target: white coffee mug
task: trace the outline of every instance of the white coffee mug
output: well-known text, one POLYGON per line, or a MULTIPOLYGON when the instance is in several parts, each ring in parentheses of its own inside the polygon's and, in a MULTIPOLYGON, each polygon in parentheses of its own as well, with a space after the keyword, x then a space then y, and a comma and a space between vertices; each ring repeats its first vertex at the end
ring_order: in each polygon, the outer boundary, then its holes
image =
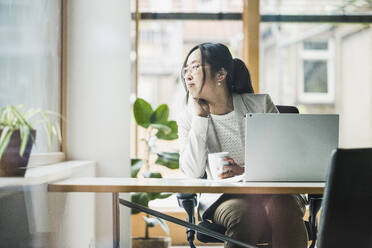
POLYGON ((228 161, 224 161, 223 158, 228 156, 229 154, 229 152, 220 152, 218 153, 212 153, 208 154, 208 161, 212 176, 213 179, 220 179, 220 174, 222 174, 223 170, 223 165, 226 165, 230 163, 228 161))

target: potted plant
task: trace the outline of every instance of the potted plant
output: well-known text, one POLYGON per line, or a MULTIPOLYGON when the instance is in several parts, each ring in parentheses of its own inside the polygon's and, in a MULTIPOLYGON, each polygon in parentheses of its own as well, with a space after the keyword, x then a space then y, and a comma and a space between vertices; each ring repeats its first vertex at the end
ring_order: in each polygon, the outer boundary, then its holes
MULTIPOLYGON (((148 102, 138 97, 133 106, 133 110, 136 123, 145 129, 145 136, 141 139, 146 145, 145 155, 143 159, 131 159, 131 177, 138 177, 140 170, 142 176, 146 178, 162 178, 161 173, 156 171, 153 167, 153 163, 150 162, 150 156, 155 156, 155 164, 164 166, 170 169, 179 169, 179 152, 158 152, 156 146, 156 142, 158 139, 165 140, 173 140, 178 138, 178 127, 176 122, 172 120, 168 120, 169 112, 169 107, 165 104, 160 105, 154 110, 148 102)), ((165 221, 156 217, 151 218, 148 214, 144 219, 146 223, 145 237, 141 238, 132 238, 132 248, 143 248, 148 247, 155 248, 159 247, 163 248, 170 246, 170 237, 149 237, 149 228, 158 225, 160 225, 165 232, 169 235, 169 229, 165 221)), ((150 201, 156 199, 165 199, 173 194, 161 193, 145 193, 136 193, 131 195, 131 201, 147 207, 150 201)), ((140 213, 135 210, 132 210, 132 214, 140 213)))
POLYGON ((61 135, 59 125, 57 121, 52 121, 52 116, 58 117, 59 115, 51 111, 39 109, 32 109, 26 110, 22 105, 16 106, 8 105, 10 106, 5 106, 0 109, 0 177, 8 177, 10 176, 23 177, 25 174, 31 150, 36 138, 36 131, 31 123, 40 124, 44 126, 49 138, 49 147, 51 147, 54 136, 57 136, 58 140, 61 141, 61 135))

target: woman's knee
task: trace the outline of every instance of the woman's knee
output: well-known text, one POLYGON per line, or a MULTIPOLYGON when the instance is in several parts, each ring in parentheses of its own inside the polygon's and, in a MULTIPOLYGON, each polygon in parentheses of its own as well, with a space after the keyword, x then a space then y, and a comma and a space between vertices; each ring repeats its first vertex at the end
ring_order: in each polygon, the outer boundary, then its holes
POLYGON ((214 220, 216 223, 224 225, 227 229, 236 227, 235 226, 243 224, 248 221, 250 212, 250 208, 246 201, 243 199, 238 198, 236 199, 230 199, 225 201, 218 206, 215 211, 214 216, 214 220))
POLYGON ((304 216, 305 210, 305 205, 296 198, 298 196, 292 195, 274 195, 269 198, 266 202, 265 207, 266 212, 269 217, 272 216, 297 216, 301 218, 304 216))

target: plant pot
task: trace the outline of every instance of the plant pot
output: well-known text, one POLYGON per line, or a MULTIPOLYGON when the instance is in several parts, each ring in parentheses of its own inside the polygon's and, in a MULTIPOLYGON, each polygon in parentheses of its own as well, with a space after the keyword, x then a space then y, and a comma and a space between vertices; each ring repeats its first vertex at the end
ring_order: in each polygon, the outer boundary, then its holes
MULTIPOLYGON (((12 135, 9 143, 0 161, 0 177, 24 177, 26 170, 31 151, 34 140, 36 136, 36 132, 34 129, 30 134, 23 156, 20 156, 19 153, 21 144, 20 131, 14 131, 12 135)), ((2 131, 0 129, 0 137, 2 131)))
POLYGON ((132 238, 132 248, 169 248, 170 246, 171 241, 170 237, 151 237, 147 239, 145 238, 132 238))

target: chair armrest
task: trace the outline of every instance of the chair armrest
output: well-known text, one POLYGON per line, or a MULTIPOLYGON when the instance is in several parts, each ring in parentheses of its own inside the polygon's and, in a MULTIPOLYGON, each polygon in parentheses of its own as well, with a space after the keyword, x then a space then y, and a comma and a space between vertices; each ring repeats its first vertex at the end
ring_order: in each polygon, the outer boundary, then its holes
POLYGON ((197 196, 196 194, 184 193, 178 193, 177 196, 178 203, 180 207, 184 208, 184 207, 183 203, 189 201, 193 202, 195 205, 196 207, 197 203, 197 196))
MULTIPOLYGON (((177 196, 178 203, 180 207, 184 208, 188 216, 186 220, 190 223, 195 224, 195 218, 194 216, 195 208, 197 205, 197 196, 196 194, 184 193, 178 193, 177 196)), ((187 227, 186 231, 187 235, 187 239, 189 242, 191 248, 195 248, 195 247, 193 243, 195 235, 195 231, 187 227)))
POLYGON ((177 196, 178 203, 180 207, 184 208, 188 215, 188 221, 192 223, 195 223, 194 216, 195 207, 197 206, 197 196, 198 195, 194 194, 179 193, 177 196))
POLYGON ((322 203, 322 199, 323 195, 319 194, 309 194, 308 197, 309 209, 308 228, 309 240, 313 240, 310 246, 310 248, 314 248, 317 240, 318 226, 317 215, 321 207, 322 203))
POLYGON ((316 216, 319 211, 321 207, 323 195, 321 194, 310 194, 308 195, 309 211, 310 217, 316 218, 316 216))

